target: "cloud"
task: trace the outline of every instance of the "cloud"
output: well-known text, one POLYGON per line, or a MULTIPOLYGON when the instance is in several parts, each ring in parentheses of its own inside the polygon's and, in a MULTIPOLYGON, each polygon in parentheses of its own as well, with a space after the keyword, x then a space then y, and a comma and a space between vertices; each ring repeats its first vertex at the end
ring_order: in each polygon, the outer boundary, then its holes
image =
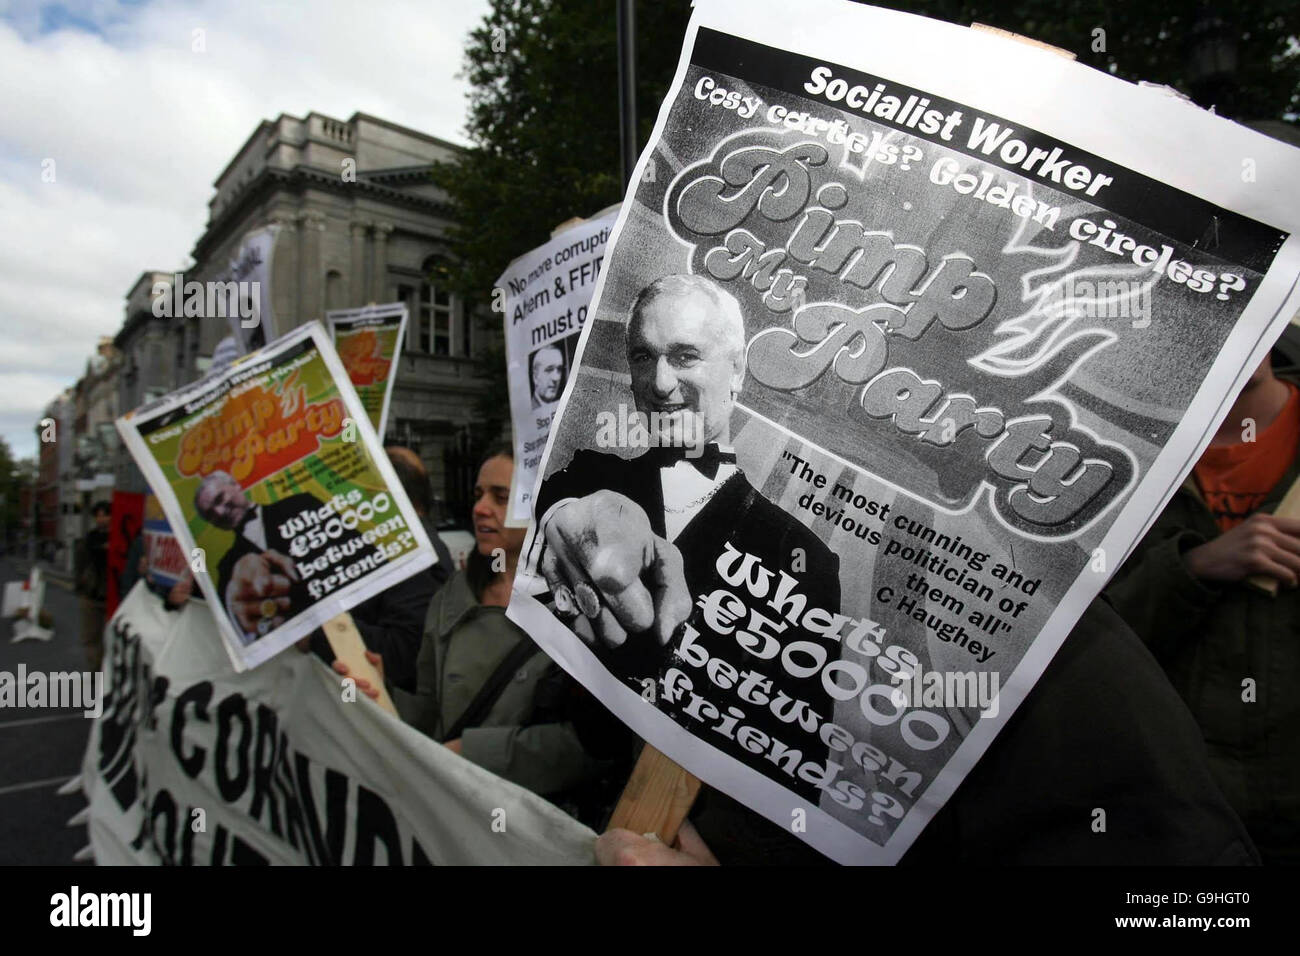
POLYGON ((261 120, 316 111, 342 119, 363 112, 462 144, 466 89, 459 73, 465 39, 487 11, 487 0, 386 0, 380 5, 332 0, 273 3, 215 0, 154 5, 98 1, 57 4, 0 2, 0 87, 8 90, 0 133, 0 407, 0 431, 18 455, 34 454, 33 426, 47 403, 81 374, 98 337, 120 329, 125 294, 143 270, 181 268, 205 226, 212 183, 261 120))

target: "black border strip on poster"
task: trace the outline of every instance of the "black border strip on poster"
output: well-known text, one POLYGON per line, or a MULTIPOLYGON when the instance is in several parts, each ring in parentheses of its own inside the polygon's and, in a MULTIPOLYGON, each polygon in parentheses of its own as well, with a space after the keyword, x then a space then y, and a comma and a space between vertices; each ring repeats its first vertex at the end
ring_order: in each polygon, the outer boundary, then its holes
POLYGON ((1114 179, 1101 189, 1102 195, 1084 198, 1108 211, 1154 230, 1171 239, 1218 258, 1264 274, 1289 234, 1219 206, 998 116, 878 77, 825 61, 782 50, 703 27, 698 32, 690 62, 697 67, 784 92, 811 103, 898 129, 908 134, 966 154, 1032 182, 1037 181, 1070 195, 1069 187, 1041 179, 1019 167, 999 162, 995 151, 992 155, 968 146, 956 135, 951 142, 828 100, 810 96, 803 87, 817 66, 834 67, 834 77, 870 88, 884 82, 890 94, 929 98, 928 107, 946 113, 958 108, 968 117, 962 128, 969 131, 970 117, 977 116, 1014 129, 1013 135, 1032 148, 1061 149, 1063 157, 1114 179))
POLYGON ((192 415, 226 395, 237 385, 248 379, 268 372, 273 368, 284 365, 316 347, 313 339, 309 335, 283 351, 256 361, 242 361, 223 373, 223 377, 206 389, 198 390, 191 396, 186 396, 181 404, 153 419, 141 420, 136 426, 140 436, 146 436, 192 415), (251 370, 265 365, 269 366, 259 373, 251 373, 251 370))

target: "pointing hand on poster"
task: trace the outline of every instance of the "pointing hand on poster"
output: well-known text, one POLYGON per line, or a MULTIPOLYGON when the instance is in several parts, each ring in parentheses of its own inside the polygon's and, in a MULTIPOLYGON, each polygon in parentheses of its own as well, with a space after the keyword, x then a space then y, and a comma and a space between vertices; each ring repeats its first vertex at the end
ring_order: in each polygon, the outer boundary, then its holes
POLYGON ((660 645, 667 645, 675 629, 689 617, 692 604, 684 573, 682 557, 677 547, 654 533, 643 508, 622 494, 604 490, 557 505, 543 525, 547 548, 541 570, 557 599, 557 609, 583 615, 590 627, 578 631, 590 643, 597 641, 608 647, 622 646, 629 634, 651 631, 660 645))
POLYGON ((290 603, 289 595, 291 582, 297 579, 291 559, 275 551, 269 550, 261 553, 250 553, 239 559, 234 565, 229 591, 232 610, 238 624, 246 633, 260 633, 259 626, 266 628, 279 626, 284 620, 283 612, 289 611, 290 603), (261 622, 269 620, 269 625, 261 622))

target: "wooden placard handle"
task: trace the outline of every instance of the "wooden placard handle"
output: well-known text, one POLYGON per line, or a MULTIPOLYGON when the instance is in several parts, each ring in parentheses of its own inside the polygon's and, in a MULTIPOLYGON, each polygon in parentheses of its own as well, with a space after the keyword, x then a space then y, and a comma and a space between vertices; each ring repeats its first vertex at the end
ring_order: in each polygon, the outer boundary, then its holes
POLYGON ((655 833, 666 846, 672 844, 701 787, 701 781, 647 743, 643 749, 610 820, 609 827, 626 829, 638 834, 655 833))
POLYGON ((366 680, 379 688, 379 696, 376 702, 380 707, 394 716, 399 716, 378 670, 365 657, 365 645, 349 613, 345 612, 327 621, 323 630, 336 658, 346 664, 352 676, 366 680))
POLYGON ((970 23, 970 29, 976 30, 997 35, 1033 46, 1064 57, 1073 60, 1077 59, 1077 55, 1071 51, 1004 29, 981 23, 970 23))
MULTIPOLYGON (((1274 512, 1276 516, 1288 518, 1300 518, 1300 477, 1290 487, 1274 512)), ((1247 584, 1271 596, 1276 596, 1279 588, 1279 581, 1267 575, 1252 575, 1245 580, 1247 584)))

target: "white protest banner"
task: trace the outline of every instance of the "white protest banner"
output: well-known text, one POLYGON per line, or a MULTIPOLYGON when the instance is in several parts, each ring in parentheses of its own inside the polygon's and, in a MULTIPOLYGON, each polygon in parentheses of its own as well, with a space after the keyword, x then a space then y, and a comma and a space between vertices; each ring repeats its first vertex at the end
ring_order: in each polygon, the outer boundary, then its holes
MULTIPOLYGON (((214 278, 217 283, 237 283, 239 308, 227 317, 240 353, 247 353, 265 346, 275 327, 272 312, 271 282, 274 245, 280 228, 273 224, 250 232, 242 238, 236 255, 225 269, 214 278)), ((220 367, 217 363, 218 356, 214 355, 214 367, 220 367)))
POLYGON ((193 865, 242 864, 592 864, 595 833, 543 799, 484 770, 379 709, 311 655, 288 653, 250 672, 236 673, 222 654, 211 615, 192 603, 172 612, 140 582, 127 597, 106 630, 104 709, 93 725, 82 768, 82 785, 89 803, 89 832, 96 862, 103 865, 146 864, 193 865))
POLYGON ((232 365, 118 420, 118 430, 155 493, 212 610, 237 670, 257 665, 347 609, 436 561, 426 534, 390 464, 321 324, 313 321, 232 365))
POLYGON ((584 325, 615 216, 611 213, 562 230, 550 241, 513 261, 496 283, 496 295, 502 297, 507 364, 516 461, 507 524, 516 527, 527 526, 531 516, 531 502, 539 464, 556 408, 568 381, 579 336, 584 325))
POLYGON ((326 322, 340 358, 378 436, 382 439, 386 433, 386 422, 407 322, 407 308, 402 302, 381 305, 371 305, 356 309, 334 310, 326 313, 326 322))
POLYGON ((1297 308, 1300 152, 1176 99, 1004 37, 838 0, 698 0, 677 74, 616 225, 573 373, 542 463, 535 515, 509 614, 636 732, 684 768, 840 862, 895 863, 1003 727, 1092 599, 1201 453, 1231 401, 1297 308))

